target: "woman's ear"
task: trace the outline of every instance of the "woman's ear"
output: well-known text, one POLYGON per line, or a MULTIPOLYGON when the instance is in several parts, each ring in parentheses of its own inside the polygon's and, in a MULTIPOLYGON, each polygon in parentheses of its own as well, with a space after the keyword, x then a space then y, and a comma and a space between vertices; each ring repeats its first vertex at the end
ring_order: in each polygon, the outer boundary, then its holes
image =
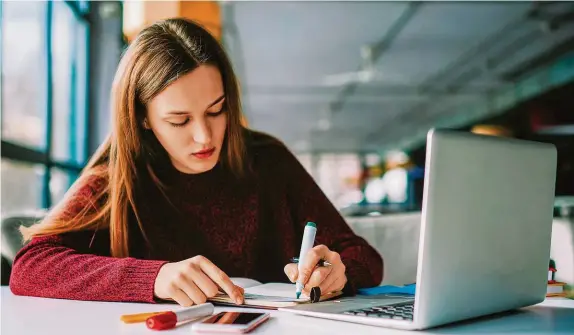
POLYGON ((144 118, 143 123, 142 123, 144 128, 148 130, 151 129, 148 122, 147 118, 144 118))

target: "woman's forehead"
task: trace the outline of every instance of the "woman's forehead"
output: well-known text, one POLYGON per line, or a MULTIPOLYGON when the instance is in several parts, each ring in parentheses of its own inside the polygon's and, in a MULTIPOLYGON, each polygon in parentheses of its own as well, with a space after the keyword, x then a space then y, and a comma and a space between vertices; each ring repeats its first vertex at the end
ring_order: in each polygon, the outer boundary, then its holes
POLYGON ((196 111, 201 112, 208 108, 224 94, 223 84, 219 71, 216 67, 202 65, 196 69, 180 77, 172 83, 165 89, 152 99, 148 105, 149 108, 156 109, 166 112, 173 110, 182 110, 190 112, 196 111))

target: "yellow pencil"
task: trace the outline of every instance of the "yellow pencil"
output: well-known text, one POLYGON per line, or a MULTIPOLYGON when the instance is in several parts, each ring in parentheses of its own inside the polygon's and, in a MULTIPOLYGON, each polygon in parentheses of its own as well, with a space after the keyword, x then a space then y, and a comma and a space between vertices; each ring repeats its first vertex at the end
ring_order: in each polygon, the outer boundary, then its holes
POLYGON ((157 315, 162 313, 166 313, 168 311, 159 311, 161 312, 156 312, 142 313, 134 314, 122 315, 119 319, 125 323, 136 323, 145 322, 149 317, 157 315))

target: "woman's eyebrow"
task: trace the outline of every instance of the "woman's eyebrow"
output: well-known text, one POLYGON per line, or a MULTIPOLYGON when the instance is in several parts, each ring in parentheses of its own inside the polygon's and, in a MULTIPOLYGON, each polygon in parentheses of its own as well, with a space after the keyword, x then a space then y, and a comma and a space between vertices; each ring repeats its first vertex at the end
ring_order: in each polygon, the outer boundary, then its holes
POLYGON ((215 100, 209 105, 208 105, 207 109, 213 106, 222 101, 225 97, 225 95, 222 95, 215 100))

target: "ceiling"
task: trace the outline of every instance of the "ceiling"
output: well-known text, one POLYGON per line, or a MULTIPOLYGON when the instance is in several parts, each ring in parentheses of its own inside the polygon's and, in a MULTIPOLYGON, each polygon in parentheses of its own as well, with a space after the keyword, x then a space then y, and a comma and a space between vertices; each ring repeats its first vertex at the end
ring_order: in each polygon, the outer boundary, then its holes
MULTIPOLYGON (((527 95, 513 94, 535 68, 549 69, 552 63, 574 49, 574 3, 493 2, 246 2, 223 2, 224 42, 240 78, 244 97, 244 109, 251 127, 277 136, 297 152, 369 152, 412 147, 424 142, 424 135, 431 126, 459 126, 497 112, 527 95), (497 96, 506 93, 506 101, 499 104, 497 96)), ((536 83, 538 91, 553 83, 545 79, 536 83)), ((568 71, 568 77, 561 76, 561 81, 573 79, 568 71)))

